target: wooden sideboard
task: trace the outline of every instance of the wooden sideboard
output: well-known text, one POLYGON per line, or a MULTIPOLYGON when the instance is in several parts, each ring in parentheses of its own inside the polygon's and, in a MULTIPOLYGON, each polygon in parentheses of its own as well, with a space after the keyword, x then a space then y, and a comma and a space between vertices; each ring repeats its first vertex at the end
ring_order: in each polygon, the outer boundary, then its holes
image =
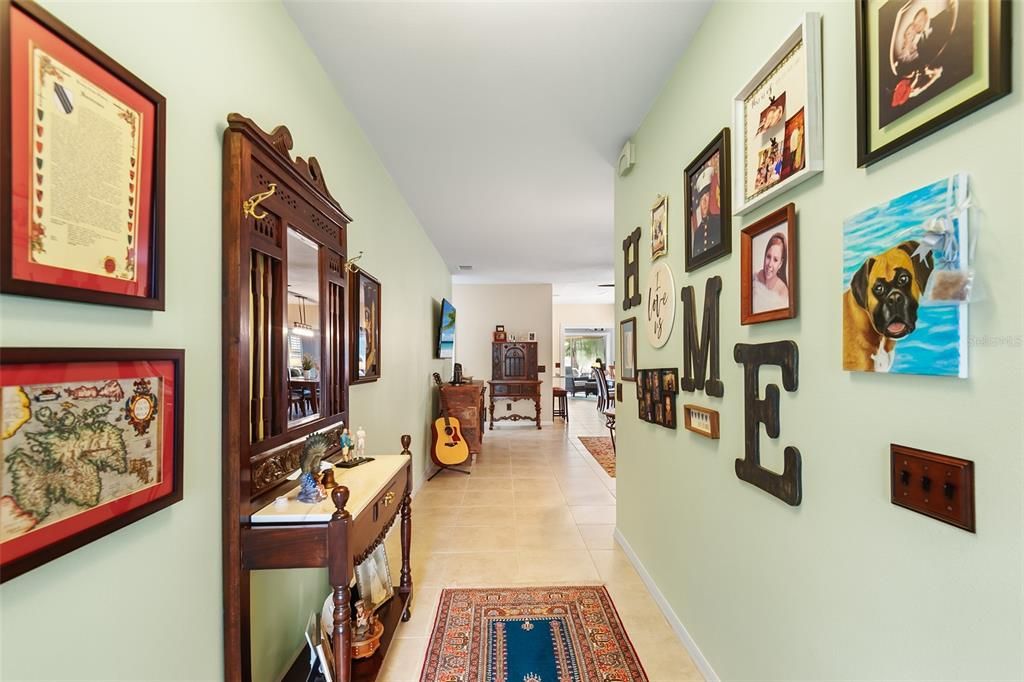
POLYGON ((487 382, 490 386, 489 397, 489 412, 490 416, 489 429, 493 430, 495 421, 532 421, 536 423, 536 428, 541 430, 541 404, 540 387, 542 382, 538 380, 499 380, 487 382), (503 400, 515 401, 520 400, 532 400, 535 407, 535 417, 513 413, 497 417, 494 416, 496 402, 503 400))
POLYGON ((477 454, 481 451, 485 420, 485 410, 484 399, 485 385, 482 381, 458 385, 444 384, 440 385, 440 397, 442 406, 449 416, 459 420, 462 434, 468 446, 474 462, 477 454))
POLYGON ((524 420, 536 422, 536 429, 541 429, 541 401, 540 388, 541 382, 538 378, 538 346, 536 341, 492 342, 492 379, 489 383, 489 410, 490 416, 489 427, 492 431, 496 421, 511 421, 516 422, 524 420), (535 408, 535 417, 512 413, 495 418, 495 402, 502 400, 514 401, 521 400, 532 400, 535 408))

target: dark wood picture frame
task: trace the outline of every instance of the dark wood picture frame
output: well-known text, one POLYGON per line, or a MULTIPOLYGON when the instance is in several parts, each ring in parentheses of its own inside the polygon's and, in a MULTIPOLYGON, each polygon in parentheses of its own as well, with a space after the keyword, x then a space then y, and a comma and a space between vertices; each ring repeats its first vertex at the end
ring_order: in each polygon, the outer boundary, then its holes
MULTIPOLYGON (((171 363, 170 380, 163 388, 168 391, 156 399, 156 409, 164 423, 171 421, 163 435, 162 446, 170 442, 171 451, 162 458, 163 464, 170 463, 170 471, 160 471, 171 480, 160 495, 153 497, 154 485, 102 503, 82 513, 41 529, 54 531, 59 524, 72 519, 80 528, 16 558, 5 561, 0 567, 0 582, 5 582, 107 535, 178 502, 183 499, 183 445, 185 384, 184 349, 52 348, 17 348, 0 348, 0 376, 15 365, 50 365, 67 366, 100 363, 156 362, 171 363), (90 524, 85 515, 94 512, 102 518, 104 507, 112 513, 115 507, 128 510, 90 524), (171 413, 166 412, 166 396, 171 395, 171 413), (136 495, 140 498, 137 504, 131 498, 136 495)), ((108 398, 111 408, 127 411, 133 396, 117 399, 112 395, 108 398)), ((82 380, 94 384, 104 384, 103 378, 82 380)), ((80 379, 70 378, 60 383, 76 383, 80 379)), ((42 384, 58 382, 51 380, 40 380, 42 384)), ((6 384, 6 377, 0 384, 6 384)), ((126 419, 126 426, 132 422, 126 419)))
POLYGON ((677 426, 677 419, 676 400, 679 390, 679 377, 677 368, 658 368, 656 369, 638 369, 636 382, 637 392, 638 416, 640 420, 675 430, 677 426))
POLYGON ((0 0, 0 52, 6 56, 0 72, 0 220, 0 292, 11 294, 162 311, 165 307, 165 217, 166 101, 162 95, 79 34, 31 0, 0 0), (27 231, 29 226, 14 226, 14 169, 13 134, 31 135, 31 119, 28 130, 13 131, 12 108, 12 67, 8 58, 12 53, 12 15, 15 11, 22 13, 31 21, 115 79, 153 106, 154 118, 150 146, 143 135, 144 157, 151 160, 151 177, 148 184, 149 211, 139 211, 136 242, 142 244, 141 232, 148 230, 146 252, 147 274, 139 280, 145 285, 146 296, 87 288, 79 282, 64 284, 37 281, 16 276, 13 245, 16 231, 27 231))
POLYGON ((746 325, 778 320, 795 318, 797 314, 797 261, 796 212, 795 203, 789 203, 752 224, 741 231, 740 281, 741 285, 741 324, 746 325), (751 251, 754 239, 763 233, 773 230, 779 231, 781 225, 785 231, 786 269, 788 296, 788 306, 756 313, 753 310, 753 263, 751 251))
POLYGON ((637 370, 637 318, 635 316, 622 320, 619 324, 619 348, 621 349, 622 357, 621 367, 617 369, 618 378, 622 381, 635 382, 637 370), (632 352, 628 358, 625 351, 626 345, 623 340, 623 336, 626 326, 632 324, 633 336, 632 352), (631 368, 633 372, 632 376, 627 376, 626 372, 627 368, 631 368), (632 364, 627 365, 627 361, 632 364))
POLYGON ((684 170, 683 179, 685 202, 684 232, 685 238, 685 271, 690 272, 719 259, 731 253, 732 206, 731 201, 732 183, 730 166, 731 162, 730 129, 726 126, 693 160, 684 170), (693 223, 695 203, 693 188, 698 177, 716 152, 719 156, 718 183, 718 199, 720 226, 720 236, 719 243, 698 254, 693 253, 693 223))
POLYGON ((871 108, 877 102, 869 90, 868 71, 870 60, 869 50, 871 42, 868 35, 868 0, 856 0, 856 80, 857 102, 857 161, 860 168, 871 165, 909 146, 1003 97, 1011 92, 1012 35, 1011 0, 977 0, 977 4, 987 2, 989 6, 989 25, 986 33, 989 41, 988 60, 988 85, 984 90, 944 111, 893 140, 874 149, 871 148, 871 108))
POLYGON ((377 381, 381 376, 381 330, 382 294, 380 281, 361 268, 356 268, 351 272, 350 289, 350 315, 350 355, 351 359, 350 380, 351 385, 377 381), (363 311, 360 306, 360 297, 363 285, 367 281, 373 283, 376 288, 376 315, 372 323, 372 333, 376 350, 376 363, 375 370, 371 372, 368 367, 366 373, 361 376, 359 372, 359 345, 360 323, 363 317, 363 311))

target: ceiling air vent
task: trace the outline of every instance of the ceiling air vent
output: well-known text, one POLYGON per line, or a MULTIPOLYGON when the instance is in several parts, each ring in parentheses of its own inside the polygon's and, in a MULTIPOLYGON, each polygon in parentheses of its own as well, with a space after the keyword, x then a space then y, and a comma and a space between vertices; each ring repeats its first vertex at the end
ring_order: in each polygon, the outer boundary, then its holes
POLYGON ((473 265, 458 265, 458 269, 461 271, 469 271, 473 269, 473 265))

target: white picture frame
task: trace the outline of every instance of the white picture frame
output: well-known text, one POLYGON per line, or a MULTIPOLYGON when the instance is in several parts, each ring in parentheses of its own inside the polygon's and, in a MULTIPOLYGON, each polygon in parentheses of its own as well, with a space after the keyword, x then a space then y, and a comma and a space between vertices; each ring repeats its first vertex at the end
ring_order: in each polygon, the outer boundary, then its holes
POLYGON ((355 566, 355 576, 360 598, 365 602, 371 612, 374 612, 395 595, 385 547, 381 544, 361 563, 355 566))
POLYGON ((758 69, 733 99, 733 213, 742 216, 824 170, 822 108, 821 18, 818 13, 806 13, 765 64, 758 69), (769 111, 780 98, 781 103, 772 116, 769 111))

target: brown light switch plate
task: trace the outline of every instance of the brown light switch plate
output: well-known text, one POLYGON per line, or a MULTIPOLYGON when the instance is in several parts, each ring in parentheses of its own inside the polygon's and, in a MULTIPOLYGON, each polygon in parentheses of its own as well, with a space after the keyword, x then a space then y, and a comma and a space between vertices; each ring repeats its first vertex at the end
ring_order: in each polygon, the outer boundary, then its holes
POLYGON ((972 461, 948 456, 899 445, 891 444, 890 449, 891 500, 893 504, 904 507, 971 532, 975 532, 974 467, 972 461))

